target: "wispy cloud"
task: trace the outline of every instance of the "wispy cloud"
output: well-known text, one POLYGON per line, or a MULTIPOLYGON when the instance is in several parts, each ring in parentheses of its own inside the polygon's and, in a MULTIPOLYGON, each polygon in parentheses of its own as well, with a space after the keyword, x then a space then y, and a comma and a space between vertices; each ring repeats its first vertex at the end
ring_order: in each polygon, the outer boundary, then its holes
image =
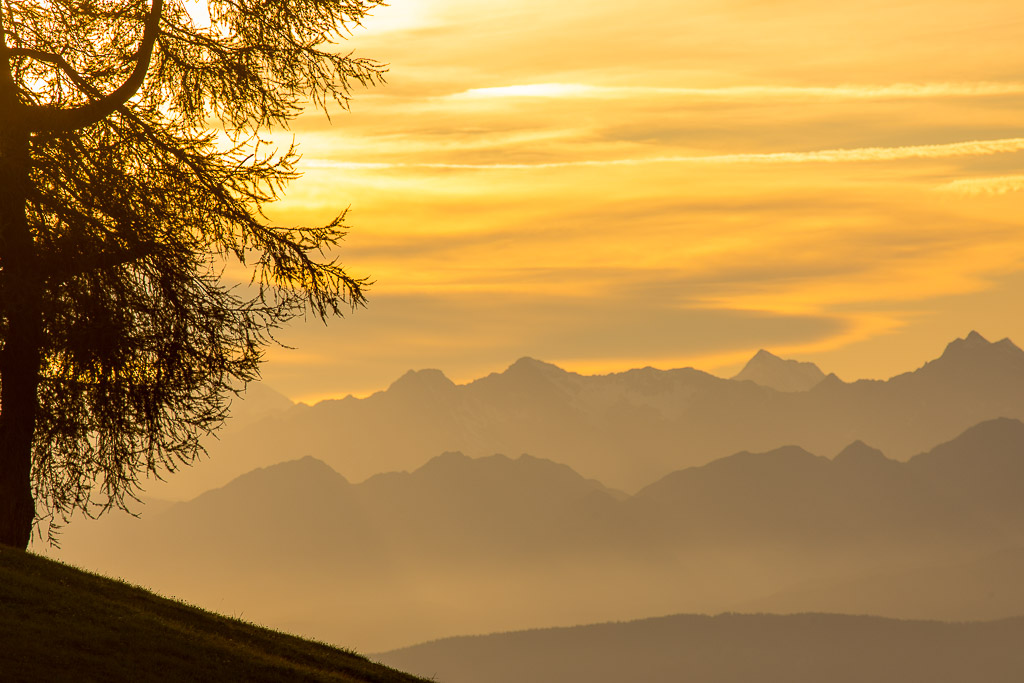
POLYGON ((724 100, 801 99, 851 100, 940 98, 945 97, 986 97, 1024 94, 1024 82, 976 82, 972 83, 902 83, 881 85, 793 86, 779 86, 769 85, 704 88, 636 86, 602 86, 574 83, 543 83, 476 88, 445 96, 456 100, 501 98, 628 98, 656 96, 724 100))
POLYGON ((960 179, 941 185, 937 189, 971 196, 984 195, 998 195, 1016 192, 1024 191, 1024 175, 1009 175, 1005 176, 960 179))
POLYGON ((326 168, 380 170, 409 168, 417 169, 490 170, 522 170, 612 166, 634 166, 654 164, 786 164, 890 161, 914 159, 930 159, 969 156, 979 156, 1024 151, 1024 138, 1007 138, 1005 139, 967 141, 953 143, 888 147, 867 147, 844 149, 829 149, 812 151, 707 155, 656 156, 644 158, 629 158, 529 163, 457 163, 435 162, 352 162, 324 159, 307 159, 303 162, 310 168, 326 168))

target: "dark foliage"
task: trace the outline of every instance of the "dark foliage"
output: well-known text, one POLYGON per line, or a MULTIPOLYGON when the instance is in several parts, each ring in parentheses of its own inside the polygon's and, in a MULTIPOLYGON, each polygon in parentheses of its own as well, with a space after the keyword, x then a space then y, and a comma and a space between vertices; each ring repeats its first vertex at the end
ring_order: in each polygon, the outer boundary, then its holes
POLYGON ((211 0, 203 17, 192 16, 181 1, 13 0, 3 2, 0 58, 0 166, 0 214, 0 380, 3 404, 0 416, 0 528, 25 512, 17 471, 28 457, 35 520, 64 521, 77 509, 92 513, 114 506, 125 507, 145 476, 171 472, 202 454, 199 439, 221 424, 232 392, 257 377, 262 352, 282 323, 308 313, 322 320, 364 303, 365 279, 349 276, 333 255, 344 234, 344 213, 324 227, 271 225, 263 210, 296 175, 297 149, 269 150, 260 132, 283 127, 310 102, 326 111, 330 103, 346 106, 351 85, 379 83, 383 67, 336 51, 336 44, 379 0, 273 0, 261 3, 211 0))

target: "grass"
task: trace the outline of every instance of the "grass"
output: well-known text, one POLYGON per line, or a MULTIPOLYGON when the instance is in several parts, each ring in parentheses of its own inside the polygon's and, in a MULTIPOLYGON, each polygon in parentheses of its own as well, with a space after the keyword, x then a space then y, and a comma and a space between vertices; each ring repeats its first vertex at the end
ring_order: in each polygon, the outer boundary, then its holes
POLYGON ((416 683, 425 680, 387 668, 350 652, 232 619, 161 597, 125 583, 97 576, 20 550, 0 547, 0 681, 21 681, 242 681, 258 683, 305 681, 387 683, 416 683))

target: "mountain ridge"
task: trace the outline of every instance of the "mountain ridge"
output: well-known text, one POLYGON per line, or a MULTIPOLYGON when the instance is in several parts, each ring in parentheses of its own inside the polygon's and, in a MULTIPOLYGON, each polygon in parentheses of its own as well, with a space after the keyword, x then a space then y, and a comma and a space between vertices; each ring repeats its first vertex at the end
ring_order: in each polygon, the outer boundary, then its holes
POLYGON ((834 453, 861 438, 900 462, 950 439, 972 425, 994 417, 1024 418, 1024 352, 1007 340, 991 344, 975 332, 950 343, 943 355, 915 370, 884 380, 860 380, 848 383, 829 373, 809 390, 781 392, 752 382, 723 379, 692 368, 669 370, 642 368, 604 375, 580 375, 525 356, 505 370, 464 384, 455 384, 439 370, 410 371, 389 388, 362 399, 349 398, 297 406, 239 427, 227 424, 219 440, 208 445, 212 458, 177 474, 154 492, 158 497, 184 499, 256 467, 308 454, 321 458, 352 481, 361 481, 379 472, 414 469, 442 451, 458 451, 477 457, 500 453, 527 453, 564 463, 612 488, 631 492, 676 469, 701 464, 741 451, 761 452, 796 443, 815 453, 834 453))

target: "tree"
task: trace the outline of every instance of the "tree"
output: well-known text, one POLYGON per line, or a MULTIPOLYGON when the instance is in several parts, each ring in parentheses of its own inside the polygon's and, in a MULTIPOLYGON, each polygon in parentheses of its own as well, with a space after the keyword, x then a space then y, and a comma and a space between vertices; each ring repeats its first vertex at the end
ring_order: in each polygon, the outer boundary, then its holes
POLYGON ((299 228, 270 224, 263 210, 296 175, 297 150, 267 151, 261 132, 284 127, 310 103, 326 112, 331 102, 346 107, 352 85, 382 82, 382 65, 331 50, 380 0, 210 0, 200 22, 181 0, 15 0, 0 0, 0 467, 0 543, 26 548, 35 522, 65 522, 77 509, 92 514, 130 503, 146 476, 161 476, 195 460, 203 452, 199 440, 222 422, 233 391, 257 377, 262 353, 279 325, 303 314, 325 319, 364 303, 366 280, 349 276, 331 254, 344 235, 343 214, 325 227, 299 228), (222 270, 245 266, 249 286, 229 286, 222 270))

